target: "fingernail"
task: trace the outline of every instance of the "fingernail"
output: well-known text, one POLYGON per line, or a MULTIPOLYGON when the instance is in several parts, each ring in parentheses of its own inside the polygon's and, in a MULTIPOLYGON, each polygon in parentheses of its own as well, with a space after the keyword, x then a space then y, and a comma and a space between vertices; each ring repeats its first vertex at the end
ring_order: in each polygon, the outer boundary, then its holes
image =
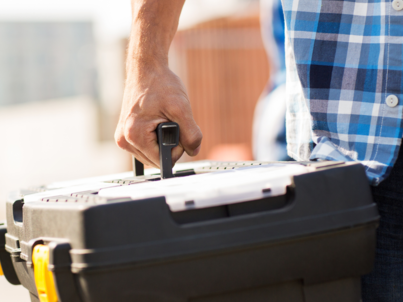
POLYGON ((194 151, 193 154, 193 156, 195 156, 200 152, 201 146, 200 144, 194 151))

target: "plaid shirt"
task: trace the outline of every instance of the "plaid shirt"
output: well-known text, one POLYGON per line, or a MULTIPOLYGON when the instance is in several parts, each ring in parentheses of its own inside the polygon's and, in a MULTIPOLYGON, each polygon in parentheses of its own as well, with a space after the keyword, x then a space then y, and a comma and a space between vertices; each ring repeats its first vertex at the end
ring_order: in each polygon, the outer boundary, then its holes
POLYGON ((388 176, 397 157, 402 138, 403 78, 403 9, 403 0, 386 1, 382 0, 335 0, 283 0, 283 5, 286 24, 287 94, 287 138, 289 155, 298 160, 316 159, 350 161, 360 161, 365 165, 367 174, 371 184, 376 185, 388 176))

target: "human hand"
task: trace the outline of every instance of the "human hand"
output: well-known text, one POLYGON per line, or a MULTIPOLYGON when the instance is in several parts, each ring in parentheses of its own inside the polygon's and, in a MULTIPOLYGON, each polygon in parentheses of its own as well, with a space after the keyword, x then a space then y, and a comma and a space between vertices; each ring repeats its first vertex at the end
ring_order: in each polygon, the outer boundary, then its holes
POLYGON ((182 155, 184 151, 191 156, 199 154, 202 134, 193 117, 189 100, 185 89, 180 79, 166 66, 163 64, 159 66, 154 65, 151 67, 141 67, 136 66, 129 70, 125 88, 121 113, 117 128, 115 134, 115 139, 118 146, 123 149, 128 151, 144 164, 156 167, 159 167, 159 150, 157 142, 156 129, 158 124, 170 121, 178 123, 180 128, 180 132, 179 145, 172 149, 172 160, 173 166, 182 155))

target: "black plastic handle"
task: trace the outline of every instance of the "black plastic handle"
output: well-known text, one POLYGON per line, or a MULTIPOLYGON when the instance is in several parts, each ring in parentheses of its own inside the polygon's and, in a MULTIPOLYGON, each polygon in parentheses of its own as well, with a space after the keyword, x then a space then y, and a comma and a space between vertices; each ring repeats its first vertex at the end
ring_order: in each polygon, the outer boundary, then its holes
POLYGON ((132 155, 133 163, 133 168, 134 176, 140 176, 144 175, 144 167, 143 163, 138 160, 133 156, 132 155))
MULTIPOLYGON (((171 152, 173 148, 179 144, 179 125, 174 122, 166 122, 158 125, 156 131, 157 135, 157 139, 159 146, 161 177, 162 179, 169 178, 173 178, 171 152)), ((133 168, 134 176, 140 176, 144 175, 144 165, 133 156, 133 168)))
POLYGON ((157 138, 159 146, 160 159, 161 177, 162 179, 169 178, 173 178, 172 166, 173 168, 172 161, 172 149, 179 144, 179 125, 174 122, 165 122, 167 123, 162 123, 158 125, 157 130, 157 138))

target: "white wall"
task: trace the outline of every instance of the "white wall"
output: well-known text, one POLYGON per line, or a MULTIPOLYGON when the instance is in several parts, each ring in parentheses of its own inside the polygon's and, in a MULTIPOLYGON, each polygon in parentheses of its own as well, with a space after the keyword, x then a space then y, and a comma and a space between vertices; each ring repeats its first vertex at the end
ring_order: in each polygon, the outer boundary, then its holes
POLYGON ((127 171, 129 160, 128 154, 118 149, 113 141, 100 143, 98 142, 96 105, 90 99, 83 97, 70 99, 47 101, 17 106, 0 108, 0 220, 5 218, 5 199, 9 191, 20 188, 44 184, 55 181, 127 171))

